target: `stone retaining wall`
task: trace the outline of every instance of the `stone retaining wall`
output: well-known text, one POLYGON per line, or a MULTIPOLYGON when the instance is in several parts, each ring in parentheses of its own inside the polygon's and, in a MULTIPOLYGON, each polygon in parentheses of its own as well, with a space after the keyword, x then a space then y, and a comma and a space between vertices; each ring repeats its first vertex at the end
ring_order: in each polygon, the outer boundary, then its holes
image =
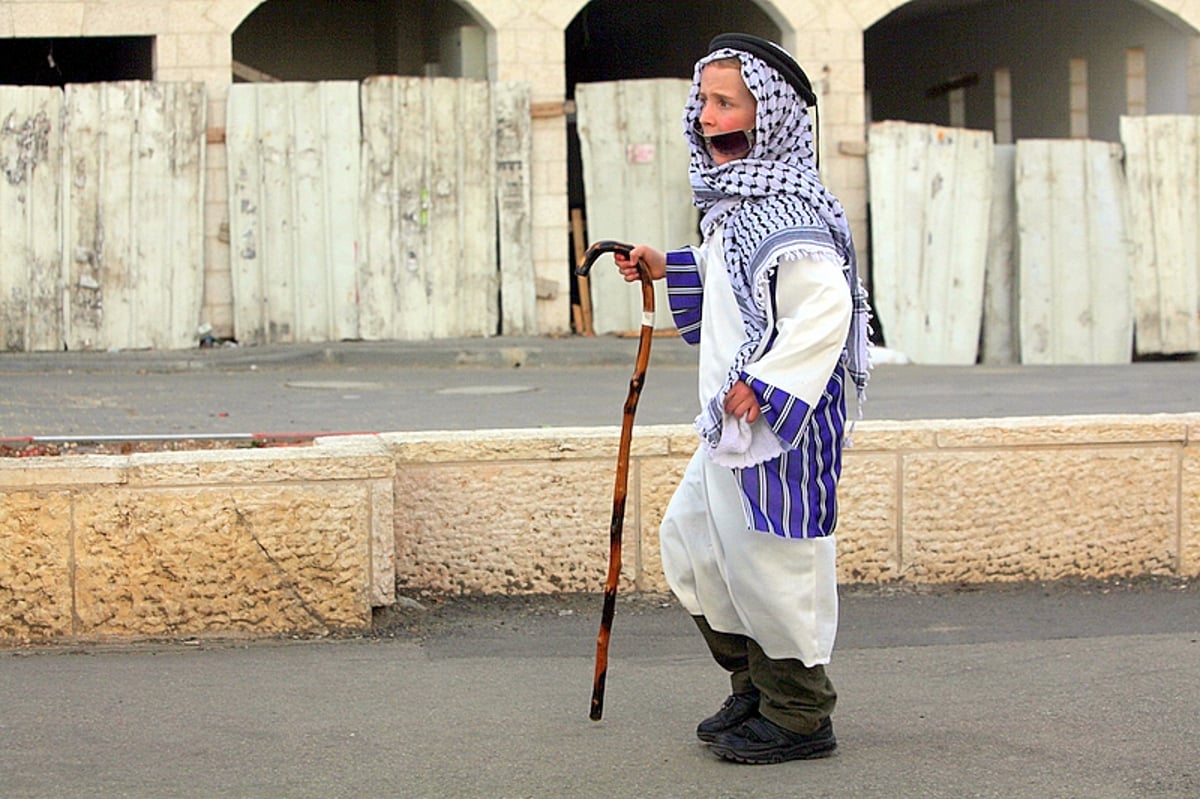
MULTIPOLYGON (((607 560, 618 431, 615 427, 355 436, 320 439, 311 447, 0 460, 0 644, 36 640, 247 634, 316 633, 367 628, 372 610, 401 594, 595 592, 602 586, 607 560)), ((1146 575, 1200 576, 1200 414, 861 423, 845 459, 838 567, 844 582, 964 583, 1146 575)), ((696 442, 690 426, 653 426, 634 431, 624 532, 622 591, 663 592, 656 526, 696 442)))
POLYGON ((368 627, 372 605, 392 601, 392 508, 394 465, 385 448, 371 436, 327 439, 304 448, 215 450, 110 456, 93 455, 0 459, 0 643, 29 640, 249 634, 318 633, 368 627))

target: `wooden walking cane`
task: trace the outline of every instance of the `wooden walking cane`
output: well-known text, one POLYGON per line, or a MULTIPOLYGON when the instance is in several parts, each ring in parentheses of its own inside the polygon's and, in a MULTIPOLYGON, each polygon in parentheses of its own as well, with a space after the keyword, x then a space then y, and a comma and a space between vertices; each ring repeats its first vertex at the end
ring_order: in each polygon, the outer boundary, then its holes
MULTIPOLYGON (((607 656, 621 565, 622 530, 627 488, 631 437, 634 419, 648 364, 654 328, 654 291, 652 281, 644 264, 638 263, 643 299, 643 315, 635 366, 624 407, 616 473, 610 529, 610 548, 609 563, 604 590, 604 597, 600 629, 598 636, 590 714, 591 721, 601 720, 607 669, 607 656)), ((586 277, 595 260, 605 252, 618 252, 628 257, 634 247, 630 245, 608 240, 596 242, 588 248, 576 270, 577 275, 586 277)))

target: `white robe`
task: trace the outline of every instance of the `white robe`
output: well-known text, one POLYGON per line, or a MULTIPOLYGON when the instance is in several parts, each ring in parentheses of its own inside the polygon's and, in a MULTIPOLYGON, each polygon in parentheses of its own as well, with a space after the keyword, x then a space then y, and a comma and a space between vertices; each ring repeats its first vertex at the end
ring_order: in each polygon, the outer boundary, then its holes
MULTIPOLYGON (((663 569, 672 591, 690 614, 703 616, 714 630, 751 637, 773 659, 798 659, 811 666, 830 662, 837 626, 836 540, 833 535, 817 538, 786 538, 749 529, 739 484, 733 470, 713 463, 701 447, 693 458, 667 508, 659 534, 663 569)), ((776 292, 777 337, 770 351, 746 369, 757 378, 783 388, 814 405, 839 362, 850 318, 851 300, 844 273, 833 260, 814 257, 791 263, 779 270, 776 292)), ((742 322, 724 265, 719 231, 700 252, 699 266, 704 285, 700 343, 699 390, 702 404, 722 387, 734 353, 745 340, 742 322)), ((775 436, 760 418, 752 427, 754 436, 775 436)))

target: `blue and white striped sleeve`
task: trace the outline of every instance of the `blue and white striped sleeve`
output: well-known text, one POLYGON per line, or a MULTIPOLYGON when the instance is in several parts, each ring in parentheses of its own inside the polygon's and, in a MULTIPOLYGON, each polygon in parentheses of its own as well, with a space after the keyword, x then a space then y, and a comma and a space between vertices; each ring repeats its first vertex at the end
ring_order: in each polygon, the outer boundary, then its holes
POLYGON ((689 344, 694 345, 699 344, 702 312, 703 292, 703 282, 699 271, 697 253, 695 247, 687 247, 677 250, 666 252, 666 280, 669 304, 675 324, 682 337, 689 344))
POLYGON ((851 301, 849 287, 840 265, 822 256, 783 260, 777 269, 775 295, 777 319, 769 348, 758 361, 748 364, 741 378, 754 389, 765 421, 789 449, 798 446, 812 411, 828 388, 831 378, 839 366, 850 323, 851 301))

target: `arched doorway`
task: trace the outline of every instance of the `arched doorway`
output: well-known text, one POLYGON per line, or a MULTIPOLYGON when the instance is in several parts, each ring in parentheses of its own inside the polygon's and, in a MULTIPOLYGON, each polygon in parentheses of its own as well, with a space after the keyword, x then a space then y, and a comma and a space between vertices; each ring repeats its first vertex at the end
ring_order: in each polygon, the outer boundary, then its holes
MULTIPOLYGON (((633 9, 626 0, 592 0, 573 18, 565 33, 566 71, 566 97, 573 100, 577 83, 656 78, 691 78, 693 65, 714 36, 724 31, 737 30, 779 41, 781 30, 760 7, 750 0, 718 5, 692 0, 666 0, 662 2, 637 4, 633 9), (670 39, 656 38, 664 31, 670 31, 670 39)), ((572 208, 581 207, 583 202, 582 172, 572 119, 568 119, 570 202, 572 208)))
MULTIPOLYGON (((871 271, 885 331, 897 332, 895 344, 931 363, 954 347, 969 348, 944 363, 976 354, 969 328, 947 337, 946 347, 938 352, 936 338, 979 308, 978 298, 947 295, 965 286, 981 289, 983 312, 978 354, 984 361, 1033 363, 1122 362, 1129 360, 1136 311, 1130 289, 1141 268, 1132 252, 1149 251, 1165 242, 1133 238, 1154 226, 1133 224, 1130 209, 1147 205, 1147 188, 1129 179, 1131 162, 1143 165, 1125 133, 1131 117, 1188 114, 1195 31, 1188 23, 1154 4, 1130 0, 985 2, 918 0, 895 7, 864 32, 864 73, 868 123, 882 123, 871 129, 871 271), (974 163, 954 143, 986 141, 974 163), (937 126, 936 141, 931 136, 922 126, 937 126)), ((1159 285, 1161 276, 1142 271, 1142 281, 1159 285)), ((1195 190, 1184 185, 1181 197, 1195 190)))
POLYGON ((280 80, 284 81, 359 80, 378 74, 437 77, 488 78, 486 30, 470 12, 452 0, 344 0, 335 4, 322 0, 265 0, 239 25, 232 38, 235 81, 280 80))
POLYGON ((915 0, 895 9, 864 32, 865 83, 870 105, 869 122, 890 119, 996 131, 1000 144, 1022 138, 1057 138, 1080 137, 1117 141, 1119 116, 1131 110, 1146 113, 1188 113, 1188 52, 1195 32, 1176 17, 1133 0, 1063 0, 1051 4, 1040 0, 994 3, 915 0))
MULTIPOLYGON (((594 130, 592 138, 612 140, 619 150, 617 139, 629 134, 635 124, 647 128, 638 132, 631 161, 612 162, 608 171, 662 169, 662 180, 681 185, 686 196, 686 157, 664 164, 668 152, 683 145, 678 123, 684 96, 672 101, 652 87, 632 85, 657 79, 690 81, 694 64, 714 35, 735 29, 778 41, 782 31, 762 7, 750 0, 721 5, 685 0, 632 4, 618 0, 592 0, 577 13, 565 31, 566 98, 577 100, 577 87, 586 84, 614 84, 621 81, 629 87, 616 92, 635 104, 634 94, 645 89, 647 105, 640 112, 619 102, 611 106, 598 125, 613 125, 612 131, 594 130), (643 117, 656 112, 658 122, 643 117)), ((573 221, 572 263, 584 237, 594 239, 635 235, 627 225, 615 224, 607 214, 603 231, 598 223, 586 231, 588 202, 578 116, 570 114, 567 121, 569 205, 573 221)), ((612 311, 600 309, 595 332, 609 332, 636 329, 636 301, 627 306, 624 287, 604 284, 612 275, 600 274, 586 290, 612 311)), ((625 194, 626 200, 648 203, 647 215, 635 208, 627 209, 626 218, 658 215, 661 209, 649 207, 668 202, 683 205, 685 213, 692 213, 688 198, 663 193, 657 200, 625 194)), ((589 310, 573 315, 576 332, 593 333, 589 310)), ((571 279, 573 306, 588 309, 588 296, 581 296, 581 286, 571 279)), ((648 225, 658 236, 677 226, 665 221, 662 226, 648 225)), ((686 240, 654 242, 663 246, 686 244, 686 240)), ((606 202, 619 201, 609 191, 606 202)), ((661 211, 663 217, 674 215, 669 211, 661 211)))
POLYGON ((233 35, 233 77, 226 104, 226 160, 228 164, 233 323, 238 340, 257 343, 339 340, 406 340, 530 332, 536 295, 528 251, 528 87, 487 80, 487 32, 471 13, 451 0, 347 0, 268 0, 247 16, 233 35))

